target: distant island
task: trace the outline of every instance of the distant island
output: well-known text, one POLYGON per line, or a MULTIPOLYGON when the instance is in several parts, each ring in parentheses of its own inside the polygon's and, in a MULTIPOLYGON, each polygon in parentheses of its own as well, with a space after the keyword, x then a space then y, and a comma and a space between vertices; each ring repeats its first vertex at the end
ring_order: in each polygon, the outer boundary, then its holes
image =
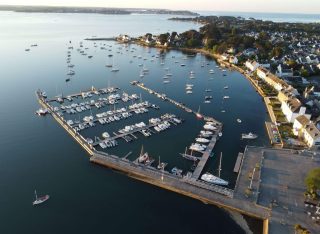
POLYGON ((92 7, 71 7, 39 6, 22 6, 4 5, 0 7, 0 11, 12 11, 16 12, 37 13, 82 13, 105 14, 117 14, 121 15, 136 14, 160 14, 179 15, 194 16, 198 16, 199 14, 190 11, 186 11, 178 10, 179 11, 164 9, 154 9, 132 8, 114 8, 92 7))

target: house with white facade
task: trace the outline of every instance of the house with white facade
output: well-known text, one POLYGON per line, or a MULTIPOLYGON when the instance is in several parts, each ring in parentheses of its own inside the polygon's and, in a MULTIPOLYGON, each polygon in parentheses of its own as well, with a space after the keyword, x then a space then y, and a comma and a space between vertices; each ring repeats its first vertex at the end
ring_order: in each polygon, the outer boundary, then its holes
POLYGON ((263 80, 278 91, 288 88, 289 86, 287 83, 273 74, 267 69, 263 67, 259 66, 257 70, 257 76, 263 80))
POLYGON ((311 115, 306 113, 306 107, 304 106, 302 106, 301 102, 296 98, 288 98, 290 99, 281 102, 281 109, 286 118, 289 123, 294 123, 295 120, 298 116, 303 115, 305 115, 309 120, 311 117, 311 115))
POLYGON ((291 69, 286 68, 281 64, 279 64, 277 68, 276 76, 277 74, 280 77, 289 77, 293 76, 293 70, 291 69))
POLYGON ((230 56, 229 61, 229 63, 234 64, 238 64, 238 60, 236 56, 230 56))
POLYGON ((295 120, 293 126, 293 131, 294 135, 298 136, 303 139, 303 140, 308 146, 309 147, 320 145, 320 132, 312 121, 309 120, 307 116, 303 115, 299 115, 295 120))
POLYGON ((252 60, 247 60, 245 64, 246 67, 252 72, 253 72, 261 65, 257 62, 252 60))

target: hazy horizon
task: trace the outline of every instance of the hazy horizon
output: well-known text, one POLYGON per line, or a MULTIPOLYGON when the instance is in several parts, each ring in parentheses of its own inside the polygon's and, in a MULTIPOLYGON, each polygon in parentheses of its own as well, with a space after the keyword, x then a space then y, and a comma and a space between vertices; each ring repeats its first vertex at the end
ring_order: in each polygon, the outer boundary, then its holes
POLYGON ((134 2, 127 0, 118 1, 116 0, 93 0, 91 1, 85 0, 29 0, 27 3, 23 0, 0 0, 0 5, 35 6, 49 6, 72 7, 94 7, 117 8, 140 8, 161 9, 178 10, 201 11, 229 12, 260 13, 276 13, 299 14, 320 14, 320 1, 316 0, 308 0, 308 3, 297 0, 284 0, 280 1, 276 0, 268 0, 268 2, 261 0, 256 0, 254 4, 252 4, 252 0, 230 0, 222 2, 218 0, 199 0, 196 2, 186 2, 183 0, 163 0, 160 2, 152 2, 145 0, 138 0, 134 2))

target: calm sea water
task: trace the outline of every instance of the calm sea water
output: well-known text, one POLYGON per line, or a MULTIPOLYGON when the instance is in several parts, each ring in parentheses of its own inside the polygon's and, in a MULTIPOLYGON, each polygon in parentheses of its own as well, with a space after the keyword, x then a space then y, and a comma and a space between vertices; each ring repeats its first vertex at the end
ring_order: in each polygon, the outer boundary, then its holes
MULTIPOLYGON (((0 12, 0 35, 1 66, 0 73, 0 210, 0 233, 187 233, 243 233, 240 227, 222 210, 199 202, 131 179, 111 170, 90 164, 86 152, 49 116, 40 119, 34 113, 39 106, 34 93, 37 88, 45 89, 49 96, 72 93, 87 89, 93 85, 97 87, 116 86, 130 93, 142 94, 143 99, 159 105, 162 109, 113 125, 88 129, 82 133, 86 136, 100 136, 105 129, 110 132, 127 124, 143 121, 167 112, 174 113, 186 120, 184 124, 146 139, 141 136, 135 142, 128 144, 121 142, 120 146, 109 151, 120 156, 132 151, 131 160, 137 157, 142 144, 151 155, 169 163, 169 168, 176 166, 188 170, 193 164, 180 158, 177 152, 183 152, 185 147, 191 144, 204 124, 189 115, 135 87, 129 85, 130 81, 139 79, 139 63, 144 63, 151 73, 142 79, 146 85, 188 105, 196 110, 200 106, 203 113, 215 117, 224 123, 223 136, 216 146, 215 151, 216 155, 223 151, 223 166, 222 176, 230 181, 232 187, 236 176, 232 171, 238 152, 243 150, 247 142, 239 140, 241 133, 251 131, 260 135, 253 145, 268 145, 264 124, 267 117, 265 108, 261 98, 242 75, 236 72, 228 71, 226 76, 217 68, 215 62, 200 55, 186 59, 182 52, 170 51, 165 52, 164 66, 159 59, 150 59, 160 51, 135 46, 126 47, 110 42, 97 42, 97 48, 91 41, 84 41, 84 47, 88 47, 87 53, 94 56, 91 60, 76 51, 81 40, 92 35, 107 37, 123 33, 138 35, 148 32, 155 33, 167 31, 176 31, 181 32, 198 26, 191 23, 173 22, 166 20, 168 16, 141 15, 115 16, 76 14, 32 14, 0 12), (69 83, 65 83, 67 47, 71 39, 74 49, 71 55, 76 74, 69 83), (34 188, 41 194, 50 194, 51 198, 44 206, 32 207, 34 188), (114 63, 120 68, 120 72, 115 74, 105 68, 110 53, 114 53, 114 63), (165 67, 169 67, 173 76, 170 84, 162 84, 165 67), (212 104, 203 104, 206 88, 212 89, 212 104), (185 93, 185 83, 194 83, 194 93, 188 97, 185 93), (112 51, 100 50, 100 46, 104 44, 112 46, 112 51), (189 73, 192 69, 197 79, 189 80, 189 73), (133 57, 134 53, 148 59, 143 61, 133 57), (35 43, 39 44, 28 52, 23 51, 35 43), (174 62, 186 63, 187 67, 181 67, 174 62), (216 70, 213 76, 208 73, 209 69, 216 70), (223 101, 224 95, 229 95, 231 99, 223 101), (236 122, 237 117, 242 120, 242 125, 236 122), (223 89, 228 84, 229 89, 223 89)), ((215 174, 218 164, 218 156, 209 160, 205 169, 215 174)))
POLYGON ((304 14, 282 13, 268 13, 246 12, 228 12, 208 11, 202 11, 197 13, 203 15, 207 15, 228 16, 234 16, 239 17, 237 16, 243 17, 247 19, 249 18, 253 18, 263 20, 270 20, 276 22, 291 22, 312 23, 319 23, 320 21, 320 14, 304 14))

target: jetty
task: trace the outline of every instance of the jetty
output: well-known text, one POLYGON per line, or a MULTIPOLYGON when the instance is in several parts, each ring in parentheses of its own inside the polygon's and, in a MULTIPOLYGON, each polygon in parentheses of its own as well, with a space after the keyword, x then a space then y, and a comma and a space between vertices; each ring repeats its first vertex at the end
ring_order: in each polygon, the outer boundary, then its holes
MULTIPOLYGON (((88 153, 90 157, 90 162, 120 171, 131 177, 162 188, 197 199, 205 203, 232 210, 247 215, 264 220, 264 234, 268 233, 268 221, 271 215, 271 210, 269 206, 259 204, 259 197, 263 196, 258 193, 260 188, 259 184, 265 174, 256 173, 250 190, 253 195, 246 194, 247 189, 249 184, 248 175, 257 164, 257 160, 261 163, 262 158, 250 156, 257 153, 250 151, 249 154, 245 150, 239 170, 238 177, 234 189, 229 188, 208 183, 201 180, 199 178, 210 155, 220 135, 222 124, 211 117, 205 117, 206 121, 212 122, 216 129, 208 145, 196 167, 194 172, 188 172, 182 175, 175 175, 163 169, 161 171, 152 165, 144 165, 127 159, 128 155, 121 157, 103 152, 99 151, 94 147, 99 141, 93 142, 92 144, 88 143, 86 139, 67 123, 65 119, 57 112, 47 99, 43 96, 40 90, 36 92, 37 98, 41 106, 46 109, 52 116, 88 153)), ((154 126, 151 122, 147 126, 135 129, 122 135, 118 134, 111 137, 113 139, 128 136, 154 126)), ((179 103, 179 107, 185 109, 188 113, 190 109, 179 103)), ((169 117, 166 119, 160 121, 170 121, 169 117)), ((173 102, 176 106, 179 102, 173 102)), ((278 224, 273 222, 272 225, 278 224)))
MULTIPOLYGON (((188 113, 192 113, 196 115, 200 114, 199 113, 186 106, 186 105, 171 98, 167 97, 167 95, 166 94, 162 94, 153 90, 152 89, 145 86, 144 83, 142 83, 138 81, 132 81, 131 84, 136 86, 152 94, 165 101, 167 101, 173 104, 179 108, 180 108, 188 113)), ((206 116, 201 114, 201 115, 205 121, 208 121, 213 122, 218 125, 222 125, 222 123, 212 117, 206 116)))

